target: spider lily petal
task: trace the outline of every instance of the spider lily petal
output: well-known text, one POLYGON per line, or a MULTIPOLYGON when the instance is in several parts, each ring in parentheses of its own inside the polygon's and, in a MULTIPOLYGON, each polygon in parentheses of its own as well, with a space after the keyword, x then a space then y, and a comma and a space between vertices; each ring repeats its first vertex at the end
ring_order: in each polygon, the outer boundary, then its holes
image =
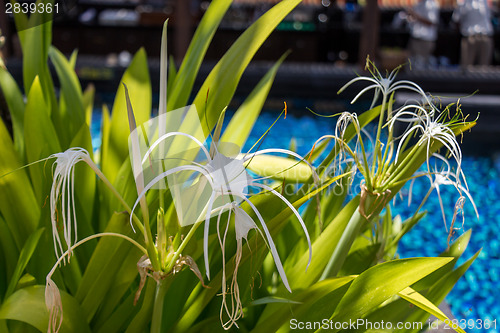
POLYGON ((59 290, 57 286, 51 278, 50 276, 47 276, 46 281, 45 296, 45 300, 46 306, 49 312, 48 333, 58 332, 62 324, 63 318, 63 311, 61 297, 59 290))
POLYGON ((224 329, 228 330, 234 325, 238 327, 236 321, 243 316, 243 310, 239 294, 239 288, 237 280, 237 275, 242 256, 243 239, 247 240, 248 232, 252 229, 257 230, 266 242, 265 237, 250 216, 234 202, 231 203, 225 206, 225 208, 229 208, 228 223, 225 230, 224 235, 221 240, 219 228, 221 213, 219 215, 217 222, 217 227, 219 242, 221 246, 223 263, 222 278, 222 293, 223 299, 220 314, 221 321, 224 329), (225 244, 229 223, 231 216, 231 211, 234 211, 235 232, 236 236, 237 246, 235 257, 235 261, 229 293, 231 297, 231 308, 230 310, 227 303, 225 263, 225 244), (224 309, 230 320, 224 323, 223 318, 223 313, 224 309))
POLYGON ((62 242, 58 230, 58 223, 57 204, 59 197, 61 201, 61 210, 63 234, 67 249, 71 248, 72 244, 76 243, 77 239, 77 223, 75 206, 74 183, 74 168, 77 163, 82 161, 88 164, 96 172, 98 168, 91 159, 89 154, 84 148, 70 148, 64 152, 51 155, 50 158, 57 158, 53 165, 53 181, 50 196, 50 203, 52 230, 55 252, 57 259, 61 256, 64 251, 62 242))

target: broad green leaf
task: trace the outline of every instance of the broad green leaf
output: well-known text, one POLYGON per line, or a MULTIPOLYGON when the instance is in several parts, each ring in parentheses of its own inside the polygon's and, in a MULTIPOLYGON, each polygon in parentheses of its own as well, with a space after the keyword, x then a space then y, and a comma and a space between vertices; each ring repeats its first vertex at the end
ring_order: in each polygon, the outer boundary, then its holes
MULTIPOLYGON (((53 126, 49 116, 49 111, 44 99, 39 79, 35 78, 29 94, 26 106, 24 124, 27 159, 28 163, 32 163, 48 157, 52 154, 57 153, 61 151, 57 133, 53 126)), ((46 185, 48 181, 47 176, 44 172, 44 163, 31 166, 29 169, 34 190, 40 206, 43 205, 44 199, 48 192, 46 185)))
MULTIPOLYGON (((98 320, 93 328, 95 332, 100 333, 116 333, 123 332, 127 324, 135 314, 138 308, 137 307, 144 298, 141 292, 141 297, 138 304, 134 306, 133 303, 135 297, 135 293, 131 293, 126 299, 122 300, 113 313, 104 318, 105 322, 103 323, 99 322, 99 318, 98 320)), ((98 314, 101 315, 101 310, 98 314)))
POLYGON ((31 234, 30 236, 26 241, 20 253, 16 267, 11 279, 4 298, 8 298, 15 290, 17 284, 23 272, 31 258, 37 246, 41 236, 44 231, 44 227, 31 234))
POLYGON ((259 82, 235 113, 231 119, 225 130, 221 140, 223 142, 230 142, 236 144, 240 147, 243 147, 261 111, 272 85, 279 67, 289 53, 285 53, 272 67, 259 82))
POLYGON ((137 312, 132 321, 125 332, 127 333, 144 332, 150 322, 152 317, 153 307, 153 302, 157 283, 152 279, 148 278, 146 285, 143 291, 144 295, 144 300, 139 311, 137 312))
POLYGON ((130 133, 129 129, 125 94, 123 83, 127 85, 130 95, 131 104, 134 110, 137 126, 139 126, 150 118, 152 99, 151 84, 148 69, 147 58, 145 50, 142 47, 135 55, 127 70, 125 72, 119 85, 113 106, 109 128, 109 132, 103 130, 102 156, 101 163, 103 172, 113 184, 116 177, 116 172, 128 157, 128 137, 130 133))
POLYGON ((413 289, 408 287, 398 293, 399 296, 422 309, 428 313, 433 315, 437 318, 445 322, 457 332, 464 333, 466 332, 457 325, 452 325, 450 319, 436 306, 423 296, 413 289))
MULTIPOLYGON (((169 98, 167 104, 167 110, 171 111, 186 106, 191 93, 194 82, 197 75, 203 59, 220 22, 231 4, 233 0, 213 0, 210 5, 199 24, 189 46, 181 66, 175 77, 173 84, 168 84, 169 94, 169 98)), ((174 75, 169 74, 169 80, 172 80, 174 75)), ((175 66, 171 66, 170 69, 175 69, 175 66)))
POLYGON ((212 70, 203 84, 195 98, 193 103, 197 108, 205 134, 214 126, 219 114, 230 102, 242 75, 247 66, 254 55, 270 34, 276 27, 288 14, 292 10, 300 3, 300 0, 286 0, 280 2, 268 11, 254 23, 242 34, 225 54, 212 70))
POLYGON ((10 136, 2 120, 0 118, 0 147, 2 147, 2 152, 0 155, 0 189, 0 211, 15 241, 16 247, 20 250, 23 246, 25 241, 30 234, 35 231, 40 215, 40 209, 35 196, 28 176, 26 170, 20 169, 22 165, 16 152, 10 136), (27 209, 19 209, 19 207, 27 207, 27 209))
MULTIPOLYGON (((113 288, 116 279, 116 275, 123 266, 127 265, 136 266, 141 254, 128 242, 122 239, 114 237, 104 237, 99 240, 84 274, 75 297, 80 302, 84 315, 89 322, 92 319, 105 300, 106 296, 113 288)), ((129 223, 128 214, 119 213, 115 213, 112 217, 108 225, 107 232, 115 232, 134 237, 129 223)), ((135 271, 133 277, 137 275, 135 271)))
POLYGON ((351 275, 355 275, 360 274, 372 266, 376 260, 378 252, 380 248, 381 244, 377 243, 378 244, 372 244, 362 248, 350 252, 347 257, 341 269, 339 274, 340 276, 351 275))
POLYGON ((438 256, 443 257, 451 257, 454 259, 452 261, 429 275, 418 282, 411 287, 418 291, 423 290, 429 288, 433 285, 444 276, 453 270, 454 267, 459 258, 461 257, 467 247, 470 240, 471 234, 471 229, 463 234, 445 251, 438 256))
POLYGON ((72 139, 80 129, 82 125, 85 121, 85 117, 81 87, 77 76, 70 63, 61 52, 54 47, 51 47, 49 51, 49 55, 57 73, 61 87, 61 95, 65 102, 60 105, 56 126, 58 131, 58 135, 63 147, 68 147, 72 139))
POLYGON ((25 107, 22 94, 13 78, 6 69, 0 67, 0 87, 7 104, 12 121, 13 132, 15 148, 18 154, 24 162, 25 151, 24 142, 24 115, 25 107))
MULTIPOLYGON (((17 320, 32 325, 42 332, 47 332, 49 315, 45 303, 45 287, 38 285, 20 289, 10 296, 0 307, 0 320, 10 319, 11 320, 17 320)), ((63 291, 60 292, 63 306, 63 320, 61 328, 59 332, 63 333, 66 332, 71 333, 86 332, 90 333, 90 329, 88 324, 81 315, 82 311, 77 301, 71 296, 63 291)))
POLYGON ((13 275, 16 268, 19 255, 19 250, 16 246, 15 242, 10 230, 2 216, 0 214, 0 259, 2 270, 0 274, 3 275, 2 279, 3 279, 0 283, 0 297, 2 300, 8 286, 6 282, 11 280, 13 275))
MULTIPOLYGON (((433 285, 425 295, 428 300, 434 304, 440 304, 444 300, 446 296, 452 289, 460 278, 465 274, 468 269, 479 255, 480 251, 477 251, 475 255, 468 260, 462 265, 453 271, 450 272, 441 278, 437 283, 433 285)), ((416 311, 408 317, 408 321, 417 322, 424 322, 428 317, 428 313, 423 311, 416 311)), ((413 332, 416 333, 415 329, 413 332)))
POLYGON ((266 177, 283 180, 284 178, 286 182, 297 183, 302 183, 307 181, 312 175, 311 167, 307 165, 304 161, 300 161, 284 157, 271 155, 259 155, 252 157, 246 165, 247 168, 261 176, 266 177))
MULTIPOLYGON (((94 204, 96 193, 96 175, 92 169, 85 163, 79 163, 75 165, 74 172, 75 176, 74 183, 76 202, 76 212, 78 224, 78 237, 81 239, 96 233, 93 223, 94 211, 94 204)), ((91 159, 93 159, 93 153, 92 144, 89 127, 85 121, 70 143, 70 147, 81 147, 87 150, 91 159)), ((79 264, 85 267, 92 254, 96 241, 92 239, 89 244, 77 251, 77 255, 80 260, 79 264), (89 245, 94 243, 94 247, 89 245)))
POLYGON ((353 282, 339 304, 334 314, 331 319, 338 322, 344 322, 361 318, 383 302, 391 298, 399 292, 452 260, 452 258, 413 258, 409 259, 394 260, 377 265, 367 270, 358 276, 353 282))
MULTIPOLYGON (((50 13, 41 13, 37 11, 27 19, 26 15, 20 13, 14 15, 23 54, 23 81, 25 94, 28 94, 33 82, 38 75, 45 100, 49 108, 49 115, 51 115, 53 110, 57 110, 57 104, 52 80, 47 62, 48 60, 48 52, 52 38, 52 20, 46 17, 50 13)), ((39 4, 43 0, 37 0, 36 3, 39 4)))
POLYGON ((334 250, 334 249, 344 230, 349 220, 357 209, 359 204, 359 195, 350 201, 333 220, 315 241, 313 244, 313 257, 310 266, 305 273, 309 255, 306 251, 300 259, 294 263, 286 261, 286 267, 293 267, 292 271, 287 272, 288 280, 292 289, 296 289, 305 288, 311 285, 318 280, 334 250))
POLYGON ((325 280, 315 284, 308 288, 294 292, 288 296, 290 302, 289 306, 277 303, 268 305, 260 317, 259 321, 252 332, 275 332, 288 331, 290 328, 290 319, 313 321, 318 317, 318 312, 323 312, 319 314, 323 318, 328 318, 333 312, 338 303, 334 301, 336 291, 340 292, 339 299, 346 290, 346 286, 355 278, 354 277, 344 277, 325 280))

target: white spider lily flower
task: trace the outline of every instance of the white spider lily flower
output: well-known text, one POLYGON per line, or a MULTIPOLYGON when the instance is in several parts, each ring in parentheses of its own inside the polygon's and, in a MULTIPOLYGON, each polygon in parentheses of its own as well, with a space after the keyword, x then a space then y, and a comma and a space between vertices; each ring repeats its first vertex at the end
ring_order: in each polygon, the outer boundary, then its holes
POLYGON ((434 140, 440 142, 446 148, 457 163, 456 178, 459 181, 461 170, 462 153, 454 132, 447 124, 440 121, 441 114, 435 119, 436 114, 434 108, 429 112, 423 107, 416 105, 410 105, 399 110, 389 122, 390 129, 392 129, 396 121, 400 121, 413 123, 400 138, 396 153, 395 162, 398 162, 402 147, 408 137, 416 132, 422 132, 416 146, 426 145, 427 153, 427 162, 428 172, 431 173, 431 169, 429 164, 429 160, 431 156, 430 151, 431 144, 434 140), (409 111, 412 107, 416 112, 409 111), (404 118, 404 116, 409 116, 409 118, 404 118))
POLYGON ((408 206, 412 200, 413 185, 417 177, 425 176, 429 179, 430 183, 428 194, 434 190, 436 190, 444 224, 447 232, 448 230, 448 226, 446 220, 446 216, 441 194, 440 187, 441 185, 448 186, 453 186, 459 194, 459 198, 455 207, 453 221, 455 220, 459 207, 463 207, 465 200, 464 194, 472 204, 477 217, 479 220, 479 214, 475 203, 468 189, 466 179, 462 171, 459 172, 465 186, 463 186, 456 173, 452 171, 451 167, 447 159, 437 153, 432 156, 444 163, 444 167, 440 171, 435 164, 434 169, 430 171, 420 172, 416 174, 414 179, 411 181, 410 185, 408 201, 408 206))
MULTIPOLYGON (((249 200, 248 189, 256 187, 273 194, 283 201, 297 218, 306 236, 309 248, 309 266, 312 255, 312 248, 310 238, 304 222, 295 207, 282 195, 269 186, 256 182, 270 177, 253 179, 247 171, 246 166, 255 156, 270 153, 280 153, 293 156, 306 163, 313 170, 313 177, 315 181, 319 179, 313 167, 301 156, 291 151, 283 149, 265 149, 249 154, 232 157, 222 154, 216 146, 212 158, 198 141, 189 136, 203 151, 207 160, 205 164, 192 161, 191 164, 178 166, 163 172, 150 181, 140 194, 132 209, 132 213, 150 188, 167 177, 178 213, 184 209, 179 203, 186 199, 175 200, 175 196, 179 194, 172 188, 176 188, 186 191, 192 188, 198 196, 196 200, 190 199, 203 207, 200 213, 190 221, 184 221, 183 225, 204 222, 204 238, 203 245, 204 259, 207 278, 210 279, 210 274, 208 245, 210 220, 213 215, 218 214, 217 225, 218 234, 223 256, 223 278, 222 286, 223 304, 221 310, 221 322, 224 310, 230 320, 222 325, 228 330, 242 315, 242 308, 237 281, 237 272, 241 260, 243 238, 246 239, 249 229, 257 229, 265 241, 272 255, 278 272, 287 291, 291 291, 284 269, 274 242, 262 216, 253 203, 249 200), (227 210, 235 214, 235 229, 237 248, 235 266, 229 292, 231 299, 231 307, 227 306, 227 299, 225 263, 225 244, 227 229, 221 239, 219 228, 221 214, 227 210), (170 181, 169 177, 177 173, 186 171, 200 175, 200 177, 190 177, 187 182, 192 185, 189 187, 182 187, 170 181), (261 230, 245 211, 238 206, 243 201, 247 203, 261 224, 261 230), (209 192, 205 191, 208 186, 209 192)), ((158 143, 154 142, 152 147, 158 143)))
POLYGON ((351 102, 351 104, 355 103, 363 94, 370 90, 375 90, 374 94, 373 103, 377 100, 380 92, 385 99, 397 90, 403 89, 415 92, 422 96, 427 103, 431 105, 431 102, 422 88, 412 81, 406 80, 394 81, 399 69, 399 67, 393 70, 387 77, 383 77, 379 71, 373 66, 375 70, 370 69, 371 61, 367 60, 367 68, 373 76, 359 76, 351 80, 342 87, 338 92, 339 94, 355 82, 362 81, 367 81, 371 84, 363 89, 355 96, 351 102))
POLYGON ((77 224, 75 204, 74 183, 74 168, 76 164, 83 161, 89 165, 96 173, 100 172, 97 166, 92 160, 88 152, 82 148, 70 148, 64 152, 53 154, 48 158, 57 158, 53 165, 53 181, 50 196, 50 203, 52 230, 56 258, 60 258, 64 250, 65 245, 68 250, 77 240, 77 224), (61 239, 58 230, 58 212, 57 208, 59 198, 61 202, 62 232, 65 244, 64 246, 61 239))
MULTIPOLYGON (((299 221, 308 241, 309 251, 309 263, 312 256, 312 248, 309 235, 306 227, 299 213, 287 199, 269 186, 255 182, 269 177, 253 179, 246 170, 245 163, 251 163, 251 159, 255 156, 268 153, 281 153, 294 156, 308 164, 313 171, 314 179, 319 179, 313 167, 299 155, 294 152, 284 149, 266 149, 250 154, 245 155, 241 158, 236 158, 228 157, 217 151, 213 157, 209 159, 206 165, 194 162, 190 165, 178 166, 161 173, 157 176, 147 185, 139 196, 132 209, 132 214, 139 202, 149 189, 153 188, 159 181, 178 172, 187 171, 198 173, 207 180, 210 191, 207 197, 200 197, 197 201, 202 203, 204 208, 202 213, 195 219, 183 224, 186 225, 192 224, 204 219, 205 221, 204 232, 204 257, 207 278, 210 279, 208 247, 209 224, 211 216, 220 211, 228 203, 223 201, 230 196, 231 202, 235 201, 238 203, 244 201, 248 203, 257 216, 268 239, 271 238, 264 221, 257 209, 248 198, 248 187, 258 187, 265 191, 269 191, 281 199, 292 211, 299 221)), ((275 259, 279 273, 287 289, 291 291, 279 258, 276 255, 275 259)), ((278 252, 273 249, 274 244, 269 242, 270 249, 274 256, 278 252)), ((198 187, 200 191, 204 188, 198 187)), ((180 201, 174 201, 175 204, 180 201)), ((182 210, 184 207, 178 207, 182 210)), ((201 182, 196 181, 197 184, 201 182)), ((176 195, 174 191, 173 196, 176 195)))

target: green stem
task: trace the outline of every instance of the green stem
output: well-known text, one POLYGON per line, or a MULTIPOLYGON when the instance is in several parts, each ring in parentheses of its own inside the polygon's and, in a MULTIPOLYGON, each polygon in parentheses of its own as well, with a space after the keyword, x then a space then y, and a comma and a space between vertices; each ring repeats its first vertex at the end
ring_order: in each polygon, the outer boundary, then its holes
POLYGON ((175 264, 176 261, 179 257, 189 241, 193 236, 198 227, 205 221, 201 221, 194 224, 186 236, 183 240, 179 247, 174 254, 169 263, 166 270, 168 272, 170 272, 175 264))
POLYGON ((413 161, 417 155, 417 151, 420 147, 416 145, 411 148, 411 150, 399 164, 391 174, 385 183, 381 191, 382 192, 393 185, 393 182, 397 181, 400 177, 399 176, 405 172, 408 168, 412 167, 413 161))
POLYGON ((89 236, 79 241, 72 246, 65 252, 59 258, 47 276, 51 276, 64 259, 67 256, 72 253, 74 249, 75 249, 86 242, 96 238, 108 236, 121 238, 128 241, 134 245, 145 254, 147 253, 147 250, 135 240, 125 235, 117 233, 108 232, 104 232, 89 236))
POLYGON ((375 176, 375 171, 377 158, 378 154, 378 150, 380 149, 380 139, 381 131, 384 119, 384 115, 385 107, 387 101, 387 97, 386 94, 383 94, 383 98, 379 117, 379 121, 378 125, 376 138, 375 142, 374 157, 372 165, 372 174, 374 178, 375 176))
POLYGON ((165 296, 171 284, 172 280, 171 276, 169 276, 164 279, 159 281, 156 286, 155 297, 153 308, 152 320, 151 327, 151 333, 162 333, 162 322, 163 312, 165 301, 165 296))
POLYGON ((359 209, 357 209, 349 221, 341 237, 336 246, 334 251, 327 264, 320 278, 320 281, 324 280, 330 277, 334 277, 337 275, 341 268, 355 239, 359 233, 362 225, 366 220, 359 212, 359 209))
POLYGON ((376 207, 372 207, 377 196, 368 194, 367 198, 364 201, 360 199, 360 204, 350 219, 336 246, 334 251, 327 264, 320 278, 320 281, 324 280, 330 277, 335 277, 339 272, 342 267, 349 252, 364 223, 369 222, 380 212, 380 209, 376 207), (364 212, 369 215, 369 219, 361 214, 359 209, 361 205, 364 205, 364 212))

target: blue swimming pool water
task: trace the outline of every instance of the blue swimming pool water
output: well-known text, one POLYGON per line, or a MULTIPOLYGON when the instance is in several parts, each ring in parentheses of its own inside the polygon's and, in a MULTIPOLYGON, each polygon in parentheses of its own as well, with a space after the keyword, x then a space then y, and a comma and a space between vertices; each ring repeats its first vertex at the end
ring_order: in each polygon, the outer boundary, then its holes
MULTIPOLYGON (((462 167, 468 181, 470 192, 474 199, 480 215, 479 221, 476 217, 472 206, 469 202, 464 206, 465 220, 464 227, 457 231, 457 236, 472 228, 472 236, 468 247, 459 263, 460 264, 482 248, 480 255, 465 275, 457 284, 446 299, 457 319, 489 321, 493 322, 490 328, 465 329, 469 332, 477 332, 500 333, 500 303, 498 299, 500 288, 500 238, 496 232, 500 223, 500 184, 499 173, 490 157, 470 157, 465 154, 462 167)), ((428 212, 427 216, 401 240, 398 253, 401 258, 424 256, 437 256, 448 247, 447 235, 436 194, 434 192, 424 207, 428 212)), ((275 147, 287 148, 292 137, 296 140, 297 152, 303 155, 307 153, 316 139, 325 134, 332 134, 334 130, 334 120, 326 118, 314 118, 310 116, 299 116, 288 115, 286 119, 279 120, 269 133, 260 148, 275 147)), ((414 200, 409 207, 406 202, 399 201, 394 207, 393 214, 401 214, 403 219, 410 216, 417 208, 429 187, 428 181, 424 179, 417 181, 413 190, 414 200)), ((248 149, 276 119, 276 113, 262 113, 248 140, 248 149)), ((457 192, 449 187, 441 186, 441 193, 445 208, 450 219, 457 199, 457 192)), ((92 128, 95 146, 100 144, 98 114, 92 128)), ((403 194, 407 195, 408 190, 404 189, 403 194)), ((455 225, 461 227, 461 221, 455 225)))

